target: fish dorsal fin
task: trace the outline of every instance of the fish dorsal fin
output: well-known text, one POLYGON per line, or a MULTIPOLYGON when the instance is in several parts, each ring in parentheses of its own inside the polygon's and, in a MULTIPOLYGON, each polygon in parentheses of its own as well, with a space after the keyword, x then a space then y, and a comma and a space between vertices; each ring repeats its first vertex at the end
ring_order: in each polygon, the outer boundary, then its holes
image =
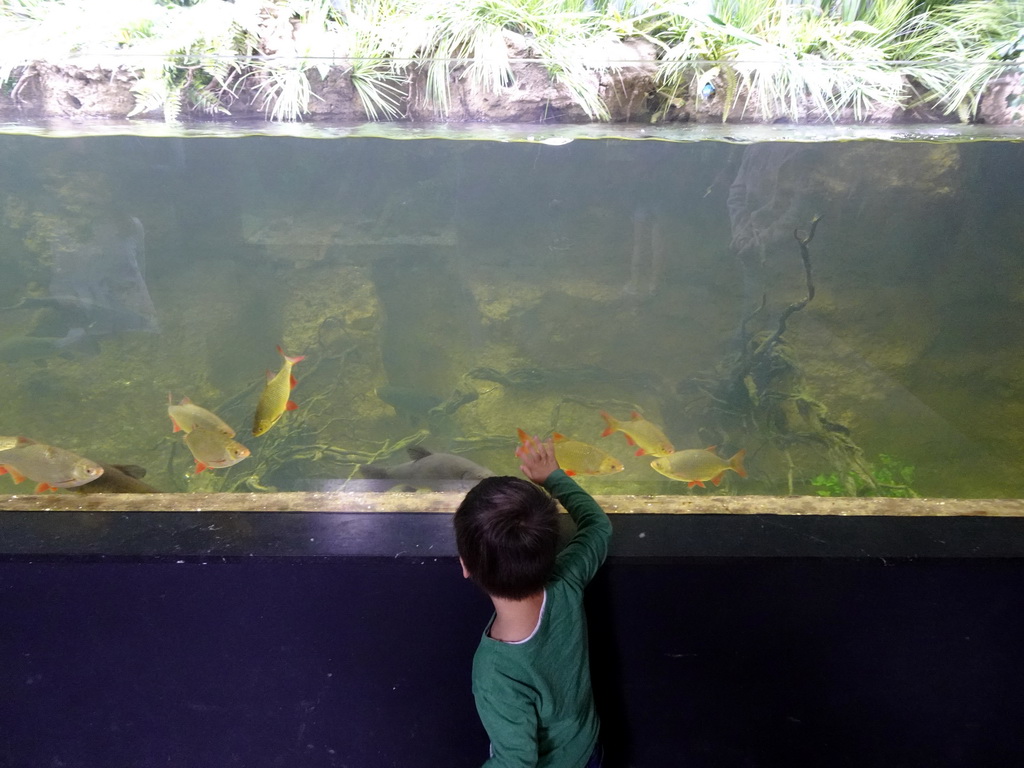
POLYGON ((187 405, 192 404, 192 402, 190 398, 186 396, 183 396, 180 401, 179 405, 187 405))
POLYGON ((407 448, 407 453, 413 461, 417 461, 433 454, 431 451, 422 446, 411 446, 407 448))
POLYGON ((18 436, 17 441, 17 446, 22 446, 33 445, 36 441, 24 436, 18 436))
POLYGON ((712 445, 705 448, 706 451, 714 453, 717 448, 717 446, 716 445, 712 445))
POLYGON ((564 442, 569 441, 567 437, 560 433, 555 432, 552 436, 553 442, 564 442))
POLYGON ((644 419, 643 418, 643 417, 638 411, 635 410, 631 411, 631 420, 635 421, 644 419))

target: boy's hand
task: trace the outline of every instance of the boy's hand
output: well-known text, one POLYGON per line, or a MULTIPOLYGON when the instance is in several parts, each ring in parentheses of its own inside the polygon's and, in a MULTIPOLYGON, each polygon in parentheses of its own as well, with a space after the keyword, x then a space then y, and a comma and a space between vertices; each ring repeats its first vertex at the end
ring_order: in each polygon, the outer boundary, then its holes
POLYGON ((526 437, 515 452, 521 461, 520 469, 528 479, 538 484, 543 484, 550 474, 559 468, 555 456, 553 442, 550 438, 542 443, 537 437, 526 437))

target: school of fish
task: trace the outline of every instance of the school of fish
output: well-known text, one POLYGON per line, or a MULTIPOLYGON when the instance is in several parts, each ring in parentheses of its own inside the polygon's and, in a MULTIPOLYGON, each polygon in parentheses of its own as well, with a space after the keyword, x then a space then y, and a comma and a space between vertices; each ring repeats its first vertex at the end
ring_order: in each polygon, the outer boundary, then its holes
MULTIPOLYGON (((41 443, 23 436, 0 436, 0 474, 8 474, 16 484, 28 479, 36 483, 36 493, 61 489, 76 489, 82 492, 146 493, 159 491, 140 480, 146 469, 132 465, 109 465, 94 461, 62 448, 41 443)), ((606 425, 601 438, 620 431, 637 456, 653 456, 650 467, 665 477, 704 489, 706 482, 719 486, 728 470, 746 478, 743 448, 726 460, 715 453, 715 447, 677 450, 660 427, 633 410, 628 420, 621 420, 604 411, 599 412, 606 425)), ((176 403, 168 392, 167 412, 174 433, 184 432, 183 441, 193 457, 197 474, 206 470, 231 467, 252 455, 248 447, 235 440, 236 431, 216 414, 184 397, 176 403)), ((359 468, 365 478, 428 488, 442 481, 476 481, 494 474, 491 470, 455 454, 435 453, 419 445, 408 449, 410 461, 394 466, 371 463, 359 468)), ((306 356, 290 356, 278 345, 276 349, 284 361, 276 373, 270 372, 256 405, 251 436, 260 437, 276 424, 286 412, 299 407, 290 399, 297 382, 291 369, 306 356)), ((569 476, 603 476, 625 471, 624 462, 595 445, 554 432, 551 437, 557 463, 569 476)), ((516 455, 532 439, 524 429, 516 429, 520 444, 516 455)))
MULTIPOLYGON (((153 493, 159 490, 140 480, 146 473, 145 468, 134 465, 106 464, 94 461, 63 448, 41 443, 24 436, 0 436, 0 475, 9 475, 17 485, 27 479, 36 483, 36 494, 66 488, 85 493, 153 493)), ((184 397, 175 404, 172 394, 168 393, 167 413, 170 419, 173 433, 184 433, 183 441, 194 459, 196 473, 233 466, 251 455, 249 448, 235 440, 236 431, 216 414, 184 397)), ((277 350, 285 360, 277 374, 268 374, 268 380, 257 403, 252 436, 264 435, 286 412, 297 407, 290 399, 290 390, 296 386, 296 380, 291 371, 293 365, 303 360, 304 356, 287 356, 279 345, 277 350)))

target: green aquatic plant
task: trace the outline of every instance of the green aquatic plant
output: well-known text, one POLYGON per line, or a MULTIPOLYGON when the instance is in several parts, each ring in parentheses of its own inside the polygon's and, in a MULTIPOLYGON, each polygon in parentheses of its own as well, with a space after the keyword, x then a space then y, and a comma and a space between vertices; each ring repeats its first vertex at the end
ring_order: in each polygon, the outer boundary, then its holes
POLYGON ((848 496, 875 496, 899 498, 915 498, 919 496, 911 487, 914 477, 914 467, 906 464, 889 454, 879 454, 877 462, 868 465, 869 481, 858 473, 850 472, 821 473, 809 481, 816 490, 817 495, 825 497, 848 496))

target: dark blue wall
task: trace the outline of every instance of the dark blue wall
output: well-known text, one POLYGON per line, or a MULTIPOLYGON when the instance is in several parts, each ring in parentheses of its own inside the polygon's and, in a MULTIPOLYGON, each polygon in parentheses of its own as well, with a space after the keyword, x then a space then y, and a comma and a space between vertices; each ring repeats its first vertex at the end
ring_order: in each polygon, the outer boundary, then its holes
MULTIPOLYGON (((0 562, 0 767, 137 768, 172 766, 460 768, 482 764, 488 742, 476 718, 469 686, 470 659, 490 608, 451 559, 337 558, 190 562, 0 562)), ((884 560, 749 558, 680 558, 611 560, 588 592, 595 685, 613 765, 644 767, 852 766, 937 768, 1024 765, 1024 560, 884 560)))

